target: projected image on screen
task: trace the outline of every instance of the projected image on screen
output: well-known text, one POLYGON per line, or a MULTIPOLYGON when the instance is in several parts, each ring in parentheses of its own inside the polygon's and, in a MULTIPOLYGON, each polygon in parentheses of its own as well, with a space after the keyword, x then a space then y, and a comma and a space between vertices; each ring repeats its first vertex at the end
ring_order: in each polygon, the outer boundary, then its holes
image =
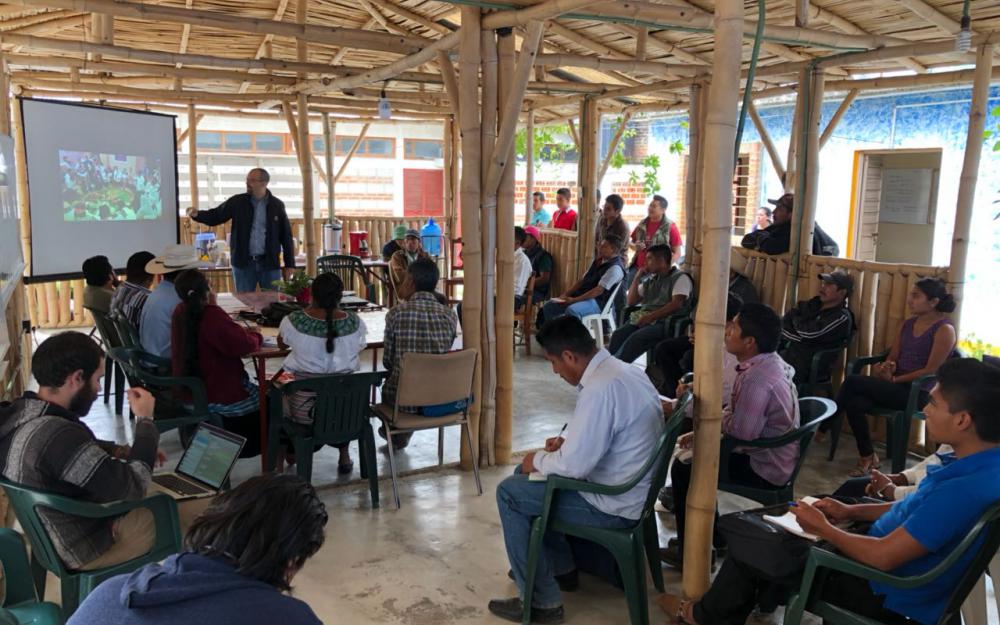
POLYGON ((60 171, 62 184, 63 212, 63 221, 125 221, 158 219, 162 213, 160 161, 141 156, 63 150, 59 150, 60 171))

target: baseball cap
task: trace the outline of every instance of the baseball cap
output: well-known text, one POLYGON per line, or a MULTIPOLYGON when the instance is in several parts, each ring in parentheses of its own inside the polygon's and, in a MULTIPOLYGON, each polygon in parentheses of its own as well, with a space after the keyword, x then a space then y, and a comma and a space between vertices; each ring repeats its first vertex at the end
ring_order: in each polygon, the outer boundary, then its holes
POLYGON ((819 277, 821 281, 828 282, 835 285, 840 289, 846 291, 848 296, 852 294, 855 286, 853 278, 847 273, 840 270, 837 270, 829 273, 820 273, 818 277, 819 277))
POLYGON ((790 193, 786 193, 780 197, 776 199, 768 199, 769 204, 786 206, 790 209, 794 206, 794 194, 790 193))
POLYGON ((420 239, 421 237, 419 233, 416 229, 407 229, 405 232, 405 238, 413 238, 420 239))
POLYGON ((536 241, 540 241, 541 237, 540 232, 538 228, 534 226, 527 226, 524 228, 525 234, 532 236, 536 241))
POLYGON ((393 231, 393 240, 403 239, 407 233, 407 229, 405 225, 396 225, 393 231))

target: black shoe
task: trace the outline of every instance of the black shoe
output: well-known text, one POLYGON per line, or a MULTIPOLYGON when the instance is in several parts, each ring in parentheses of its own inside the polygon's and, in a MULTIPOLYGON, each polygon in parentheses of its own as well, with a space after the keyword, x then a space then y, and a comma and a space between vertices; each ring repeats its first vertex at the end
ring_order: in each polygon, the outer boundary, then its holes
MULTIPOLYGON (((559 587, 562 592, 575 592, 579 587, 579 578, 578 569, 573 570, 564 574, 554 576, 559 587)), ((513 581, 515 578, 512 570, 508 570, 507 577, 513 581)))
MULTIPOLYGON (((520 598, 515 597, 508 599, 501 599, 491 600, 488 605, 488 610, 493 614, 505 620, 517 623, 523 622, 523 605, 520 598)), ((562 605, 554 608, 532 608, 530 620, 533 624, 540 625, 550 624, 555 625, 564 623, 564 609, 562 605)))
MULTIPOLYGON (((675 538, 668 540, 668 546, 664 548, 659 549, 660 558, 662 562, 681 571, 683 570, 683 548, 675 538)), ((714 570, 716 564, 717 550, 713 548, 711 554, 711 567, 714 570)))

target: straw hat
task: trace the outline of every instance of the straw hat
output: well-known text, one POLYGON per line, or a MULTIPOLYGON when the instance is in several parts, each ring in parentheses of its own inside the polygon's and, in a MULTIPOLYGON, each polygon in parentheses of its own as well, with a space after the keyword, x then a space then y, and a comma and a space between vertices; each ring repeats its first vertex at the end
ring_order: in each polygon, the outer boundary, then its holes
POLYGON ((148 262, 145 268, 146 272, 155 275, 160 275, 187 269, 198 268, 201 264, 197 251, 193 246, 178 244, 167 245, 162 255, 148 262))

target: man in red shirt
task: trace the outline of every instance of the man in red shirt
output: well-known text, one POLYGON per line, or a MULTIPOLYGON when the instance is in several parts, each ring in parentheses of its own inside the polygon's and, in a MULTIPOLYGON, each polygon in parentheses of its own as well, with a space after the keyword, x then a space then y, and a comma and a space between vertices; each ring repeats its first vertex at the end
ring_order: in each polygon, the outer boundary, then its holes
POLYGON ((576 230, 577 213, 570 208, 571 193, 570 188, 559 188, 556 194, 556 202, 558 210, 553 215, 553 227, 557 229, 576 230))
POLYGON ((672 252, 672 264, 679 260, 682 241, 679 229, 676 224, 666 217, 665 213, 668 203, 666 199, 659 195, 654 195, 648 206, 647 215, 636 227, 631 234, 631 246, 636 252, 630 265, 627 277, 627 284, 631 284, 638 267, 645 267, 646 249, 655 245, 669 245, 672 252))

